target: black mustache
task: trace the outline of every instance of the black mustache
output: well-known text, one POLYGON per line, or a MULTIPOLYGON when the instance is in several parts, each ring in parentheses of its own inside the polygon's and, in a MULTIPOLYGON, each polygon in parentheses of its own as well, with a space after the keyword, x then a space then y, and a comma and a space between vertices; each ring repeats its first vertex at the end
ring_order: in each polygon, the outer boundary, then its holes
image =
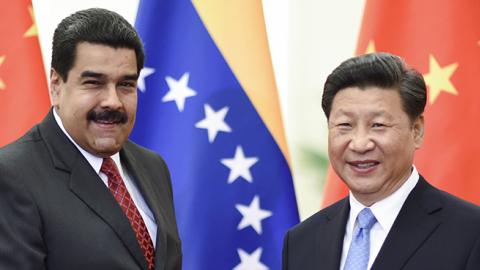
POLYGON ((88 112, 87 116, 87 120, 92 121, 104 121, 118 123, 124 124, 128 122, 128 117, 126 113, 121 111, 119 111, 107 110, 98 112, 93 110, 88 112))

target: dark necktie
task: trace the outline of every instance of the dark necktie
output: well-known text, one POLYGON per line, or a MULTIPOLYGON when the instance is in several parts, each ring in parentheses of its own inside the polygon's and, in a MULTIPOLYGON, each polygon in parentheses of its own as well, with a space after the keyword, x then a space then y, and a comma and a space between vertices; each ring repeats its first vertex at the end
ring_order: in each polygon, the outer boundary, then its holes
POLYGON ((101 170, 108 178, 108 185, 111 192, 127 217, 136 235, 136 237, 147 261, 149 270, 154 270, 154 249, 153 244, 148 232, 145 224, 126 187, 124 182, 119 173, 117 167, 111 158, 104 158, 100 172, 101 170))

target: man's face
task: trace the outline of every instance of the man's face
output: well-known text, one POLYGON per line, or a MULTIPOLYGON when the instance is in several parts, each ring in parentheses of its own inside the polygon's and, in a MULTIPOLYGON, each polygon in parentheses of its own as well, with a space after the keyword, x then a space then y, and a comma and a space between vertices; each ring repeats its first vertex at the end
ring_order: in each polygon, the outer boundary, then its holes
POLYGON ((57 72, 52 69, 51 76, 51 82, 52 100, 66 130, 77 144, 89 152, 100 157, 110 156, 118 152, 128 137, 134 124, 137 102, 137 94, 136 85, 138 74, 137 75, 136 55, 134 50, 125 48, 114 48, 104 45, 81 42, 76 46, 76 56, 73 67, 69 72, 67 80, 63 81, 57 72))
POLYGON ((393 89, 383 89, 375 87, 370 87, 363 90, 356 87, 350 87, 339 91, 334 98, 328 123, 329 131, 329 139, 328 148, 330 160, 334 170, 347 185, 357 200, 368 206, 388 196, 400 187, 410 175, 415 151, 420 147, 423 137, 423 117, 419 117, 412 123, 403 109, 399 93, 393 89))

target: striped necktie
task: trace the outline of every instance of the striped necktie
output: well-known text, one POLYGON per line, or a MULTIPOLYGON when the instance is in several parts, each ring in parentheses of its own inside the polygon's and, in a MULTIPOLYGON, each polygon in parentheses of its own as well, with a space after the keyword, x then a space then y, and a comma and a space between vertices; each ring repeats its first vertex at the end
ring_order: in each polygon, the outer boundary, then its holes
POLYGON ((154 249, 152 241, 148 232, 146 226, 125 185, 114 162, 111 158, 104 158, 100 172, 101 170, 108 178, 108 185, 111 192, 121 207, 128 219, 134 231, 139 244, 147 261, 149 270, 154 270, 154 249))

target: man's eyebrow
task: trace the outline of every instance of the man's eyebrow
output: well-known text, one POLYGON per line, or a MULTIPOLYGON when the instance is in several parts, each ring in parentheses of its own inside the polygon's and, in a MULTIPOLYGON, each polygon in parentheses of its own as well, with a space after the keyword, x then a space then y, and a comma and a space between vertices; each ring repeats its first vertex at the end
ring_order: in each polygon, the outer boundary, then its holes
POLYGON ((101 73, 90 71, 85 71, 81 73, 80 77, 83 78, 90 77, 97 78, 101 78, 105 77, 105 75, 101 73))
POLYGON ((391 113, 389 111, 385 110, 381 110, 379 111, 373 112, 372 115, 374 117, 386 117, 388 119, 392 119, 393 117, 391 113))
MULTIPOLYGON (((85 71, 81 73, 80 77, 83 78, 89 78, 87 77, 96 78, 105 78, 106 76, 105 74, 92 71, 85 71)), ((122 79, 125 80, 137 80, 139 76, 135 73, 136 74, 128 74, 123 76, 122 79)))
POLYGON ((137 80, 139 76, 138 74, 126 74, 128 75, 124 75, 123 78, 125 80, 137 80))
MULTIPOLYGON (((393 117, 392 116, 390 112, 386 110, 381 110, 377 111, 371 112, 368 114, 372 117, 379 117, 383 116, 389 118, 389 119, 393 117)), ((343 116, 351 117, 355 114, 353 112, 345 110, 341 108, 338 111, 333 114, 332 113, 332 117, 336 117, 343 116)))
POLYGON ((341 116, 352 116, 353 114, 352 112, 344 110, 345 109, 340 108, 339 110, 335 112, 332 116, 336 117, 341 116))

